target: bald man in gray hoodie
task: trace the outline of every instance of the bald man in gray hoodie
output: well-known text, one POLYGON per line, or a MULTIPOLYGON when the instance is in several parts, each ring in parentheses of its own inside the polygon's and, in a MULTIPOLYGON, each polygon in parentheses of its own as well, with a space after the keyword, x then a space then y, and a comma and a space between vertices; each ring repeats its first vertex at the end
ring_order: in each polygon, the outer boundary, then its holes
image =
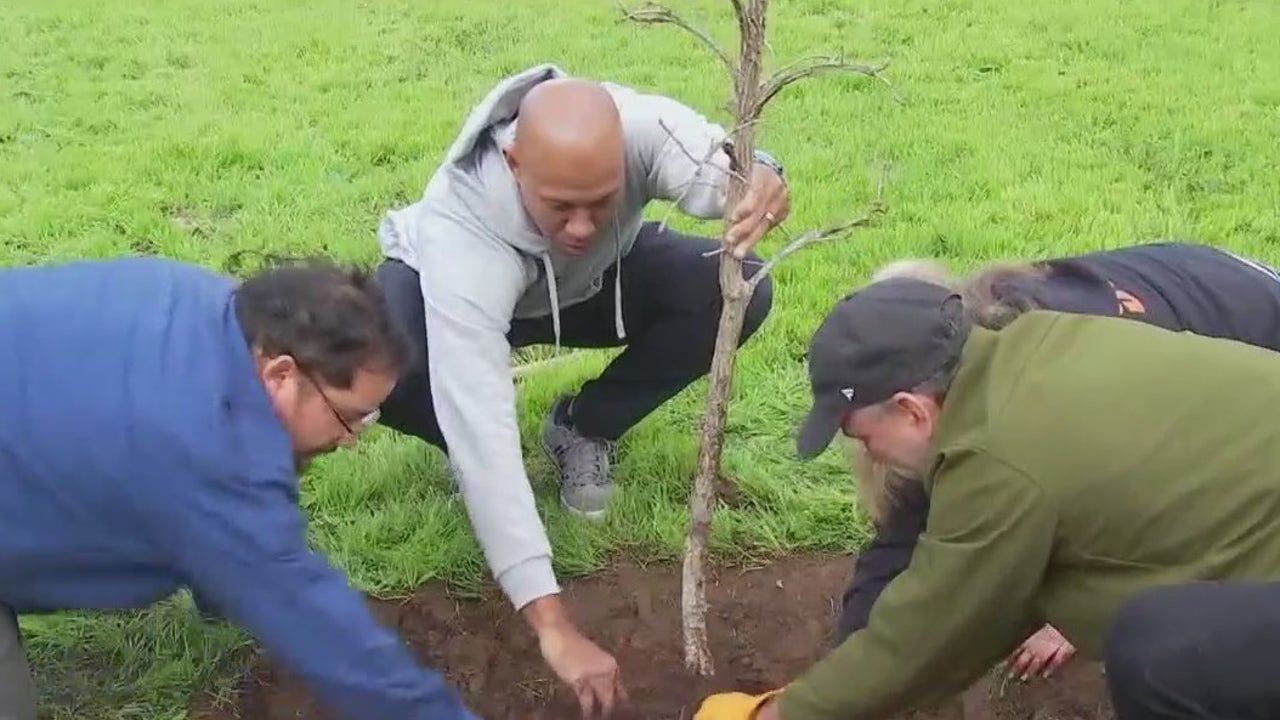
MULTIPOLYGON (((445 450, 489 568, 508 597, 538 635, 544 656, 557 675, 576 690, 586 713, 609 708, 624 695, 615 660, 578 632, 559 601, 550 548, 523 465, 510 354, 515 347, 544 343, 576 347, 625 347, 607 368, 573 395, 558 398, 543 422, 539 440, 558 467, 563 507, 589 518, 602 517, 611 494, 610 457, 613 445, 626 431, 709 370, 721 305, 718 272, 720 239, 687 236, 643 219, 649 201, 669 200, 690 216, 714 220, 724 215, 729 162, 724 129, 678 101, 613 83, 571 77, 554 65, 538 65, 501 80, 473 110, 418 201, 387 213, 378 231, 385 260, 378 275, 419 355, 382 409, 382 423, 445 450)), ((730 251, 748 260, 745 275, 760 268, 751 250, 762 235, 788 215, 789 196, 781 164, 758 151, 745 200, 735 208, 728 235, 730 251)), ((740 342, 746 342, 770 312, 772 287, 766 279, 749 305, 740 342)))

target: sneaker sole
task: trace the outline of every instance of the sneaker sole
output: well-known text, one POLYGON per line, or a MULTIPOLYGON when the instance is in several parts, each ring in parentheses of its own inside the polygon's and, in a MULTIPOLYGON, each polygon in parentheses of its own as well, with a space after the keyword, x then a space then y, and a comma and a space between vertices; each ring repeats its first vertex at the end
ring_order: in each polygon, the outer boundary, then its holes
POLYGON ((565 510, 574 515, 592 521, 599 521, 603 520, 608 510, 584 511, 569 504, 562 494, 560 497, 560 504, 565 510))

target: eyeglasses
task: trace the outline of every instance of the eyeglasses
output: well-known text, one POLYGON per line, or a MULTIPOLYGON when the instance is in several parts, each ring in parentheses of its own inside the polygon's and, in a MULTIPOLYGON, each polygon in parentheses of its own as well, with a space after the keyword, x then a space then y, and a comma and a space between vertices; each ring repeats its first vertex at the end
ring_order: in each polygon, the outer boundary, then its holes
POLYGON ((380 409, 376 409, 362 416, 356 423, 356 429, 351 425, 333 403, 321 385, 312 374, 304 369, 303 373, 315 387, 335 418, 344 428, 353 437, 376 422, 380 416, 380 409))

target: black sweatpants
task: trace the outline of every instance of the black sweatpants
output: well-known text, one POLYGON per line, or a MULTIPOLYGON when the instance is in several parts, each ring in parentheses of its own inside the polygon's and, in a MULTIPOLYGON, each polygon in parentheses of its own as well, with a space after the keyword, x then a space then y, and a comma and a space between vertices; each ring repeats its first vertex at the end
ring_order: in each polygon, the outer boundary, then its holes
MULTIPOLYGON (((579 433, 613 441, 695 380, 709 372, 722 304, 719 283, 719 256, 702 257, 704 253, 719 248, 719 240, 684 235, 668 229, 659 233, 659 223, 644 223, 630 253, 622 259, 622 301, 626 340, 617 339, 613 287, 616 266, 605 272, 603 290, 586 301, 560 310, 562 347, 597 348, 627 346, 598 377, 585 383, 574 402, 572 420, 579 433)), ((428 372, 429 345, 418 273, 400 261, 385 260, 376 274, 400 325, 408 334, 416 352, 410 367, 383 405, 380 423, 448 450, 435 416, 428 372)), ((555 342, 551 316, 513 320, 507 339, 515 347, 555 342)), ((758 287, 748 307, 740 342, 748 340, 766 319, 772 304, 772 279, 766 278, 758 287)), ((744 265, 744 277, 759 270, 758 255, 744 265)))
POLYGON ((1280 583, 1199 583, 1161 587, 1141 593, 1122 608, 1113 624, 1104 653, 1107 680, 1118 720, 1164 720, 1183 719, 1259 720, 1280 718, 1280 583))

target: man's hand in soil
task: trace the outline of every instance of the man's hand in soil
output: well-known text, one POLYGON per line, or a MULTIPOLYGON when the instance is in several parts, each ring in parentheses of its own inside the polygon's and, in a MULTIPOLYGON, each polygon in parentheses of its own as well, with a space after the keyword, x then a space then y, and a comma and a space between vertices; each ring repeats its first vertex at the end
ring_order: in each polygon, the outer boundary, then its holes
POLYGON ((1075 654, 1076 648, 1051 625, 1045 625, 1021 645, 1009 658, 1009 677, 1018 677, 1025 682, 1031 675, 1041 674, 1047 678, 1075 654))
POLYGON ((615 659, 584 636, 573 626, 558 596, 552 595, 536 599, 521 611, 538 636, 541 653, 547 663, 559 678, 573 689, 579 701, 583 718, 602 718, 610 716, 617 704, 627 702, 627 695, 621 682, 618 665, 615 659))

